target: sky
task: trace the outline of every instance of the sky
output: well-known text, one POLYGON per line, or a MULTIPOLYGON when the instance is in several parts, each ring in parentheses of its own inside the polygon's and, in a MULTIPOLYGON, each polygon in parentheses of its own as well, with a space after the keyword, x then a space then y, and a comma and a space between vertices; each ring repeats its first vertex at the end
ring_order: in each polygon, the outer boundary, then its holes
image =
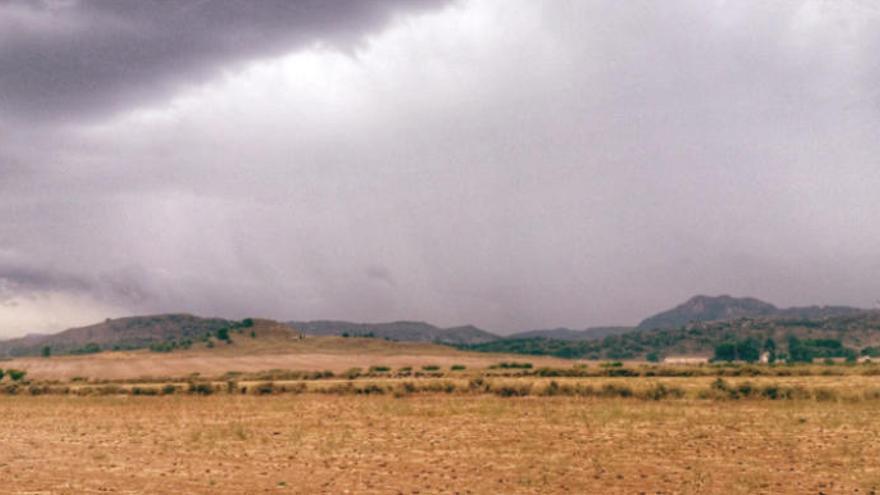
POLYGON ((782 306, 836 303, 875 308, 880 293, 880 7, 867 0, 764 1, 398 0, 286 1, 0 0, 0 338, 54 331, 118 316, 175 312, 234 318, 258 316, 284 320, 341 319, 360 321, 423 320, 445 326, 472 324, 501 333, 540 328, 630 325, 697 294, 754 296, 782 306))

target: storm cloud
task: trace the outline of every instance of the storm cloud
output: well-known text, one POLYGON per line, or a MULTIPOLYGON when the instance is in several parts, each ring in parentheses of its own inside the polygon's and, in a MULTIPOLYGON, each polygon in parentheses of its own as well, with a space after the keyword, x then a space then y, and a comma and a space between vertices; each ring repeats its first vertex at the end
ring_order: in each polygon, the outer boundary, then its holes
POLYGON ((782 305, 823 304, 873 305, 880 293, 880 225, 875 220, 880 212, 880 11, 869 2, 556 2, 472 0, 449 2, 0 2, 0 282, 0 336, 51 330, 105 316, 176 311, 240 318, 255 315, 284 319, 428 320, 441 325, 472 323, 497 331, 631 323, 697 293, 751 295, 782 305))
POLYGON ((349 50, 372 30, 382 27, 404 6, 410 11, 441 5, 443 0, 396 1, 392 0, 289 1, 283 0, 263 0, 258 3, 240 0, 149 1, 87 0, 13 0, 0 4, 0 86, 4 113, 30 120, 41 119, 65 120, 74 124, 85 117, 170 95, 221 76, 244 61, 282 55, 301 45, 325 44, 349 50))

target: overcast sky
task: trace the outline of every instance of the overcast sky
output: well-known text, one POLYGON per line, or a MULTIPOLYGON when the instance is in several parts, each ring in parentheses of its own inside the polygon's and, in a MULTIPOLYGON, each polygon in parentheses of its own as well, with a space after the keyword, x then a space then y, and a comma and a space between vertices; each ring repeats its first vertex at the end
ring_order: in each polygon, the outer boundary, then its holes
POLYGON ((532 0, 392 1, 0 1, 0 337, 58 330, 122 315, 168 312, 230 317, 261 316, 279 319, 426 320, 443 326, 470 323, 499 332, 540 328, 630 324, 699 293, 755 296, 779 305, 842 304, 872 307, 880 297, 880 10, 872 1, 536 1, 532 0))

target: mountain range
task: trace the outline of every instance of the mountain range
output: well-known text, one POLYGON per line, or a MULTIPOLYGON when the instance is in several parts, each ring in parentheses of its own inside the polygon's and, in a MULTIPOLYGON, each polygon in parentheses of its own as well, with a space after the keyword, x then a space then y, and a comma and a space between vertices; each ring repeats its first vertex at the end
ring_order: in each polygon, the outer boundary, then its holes
POLYGON ((867 310, 846 306, 818 306, 779 308, 772 304, 750 297, 738 298, 727 295, 712 297, 713 296, 698 295, 671 309, 644 319, 636 328, 640 330, 669 329, 677 328, 693 322, 728 321, 740 318, 784 318, 817 319, 840 316, 849 316, 865 312, 867 310))
MULTIPOLYGON (((727 295, 714 297, 699 295, 671 309, 646 318, 636 327, 612 326, 581 329, 559 328, 529 331, 503 336, 469 325, 445 328, 418 321, 400 321, 384 323, 361 323, 329 320, 309 321, 291 321, 284 323, 290 328, 308 335, 329 336, 372 337, 398 341, 433 342, 462 346, 492 345, 501 342, 543 341, 585 343, 601 341, 627 336, 637 332, 648 332, 683 328, 695 322, 721 322, 742 319, 759 319, 763 322, 778 320, 820 320, 864 314, 867 310, 844 306, 818 306, 783 308, 752 298, 738 298, 727 295)), ((40 354, 47 346, 55 354, 73 353, 112 349, 135 349, 163 343, 208 340, 221 329, 240 328, 241 322, 219 318, 203 318, 187 314, 165 314, 112 319, 91 325, 69 329, 56 334, 33 334, 0 342, 0 356, 40 354)))

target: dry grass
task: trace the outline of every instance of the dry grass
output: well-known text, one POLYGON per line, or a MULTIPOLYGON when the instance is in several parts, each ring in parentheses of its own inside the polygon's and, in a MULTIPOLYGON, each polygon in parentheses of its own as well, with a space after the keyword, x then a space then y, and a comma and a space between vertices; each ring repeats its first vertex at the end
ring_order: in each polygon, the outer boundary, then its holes
POLYGON ((306 394, 260 397, 235 395, 143 397, 1 396, 0 492, 5 493, 263 493, 759 493, 869 493, 880 485, 880 427, 875 402, 757 401, 647 401, 566 397, 534 397, 506 399, 490 395, 419 395, 406 398, 306 394))
MULTIPOLYGON (((28 357, 0 362, 0 368, 26 369, 30 378, 45 380, 64 380, 76 377, 87 377, 103 379, 131 379, 147 376, 184 376, 194 373, 210 376, 219 376, 229 371, 256 372, 275 368, 286 369, 341 372, 354 367, 390 366, 394 368, 409 366, 416 368, 426 365, 438 365, 446 369, 455 364, 464 365, 469 368, 481 368, 512 357, 505 355, 470 353, 439 345, 385 341, 379 339, 328 337, 308 337, 302 340, 285 338, 264 338, 252 339, 245 334, 233 334, 234 345, 218 344, 212 349, 197 348, 169 353, 155 353, 144 350, 111 352, 79 356, 28 357)), ((570 366, 565 360, 543 357, 528 360, 542 366, 570 366)))

